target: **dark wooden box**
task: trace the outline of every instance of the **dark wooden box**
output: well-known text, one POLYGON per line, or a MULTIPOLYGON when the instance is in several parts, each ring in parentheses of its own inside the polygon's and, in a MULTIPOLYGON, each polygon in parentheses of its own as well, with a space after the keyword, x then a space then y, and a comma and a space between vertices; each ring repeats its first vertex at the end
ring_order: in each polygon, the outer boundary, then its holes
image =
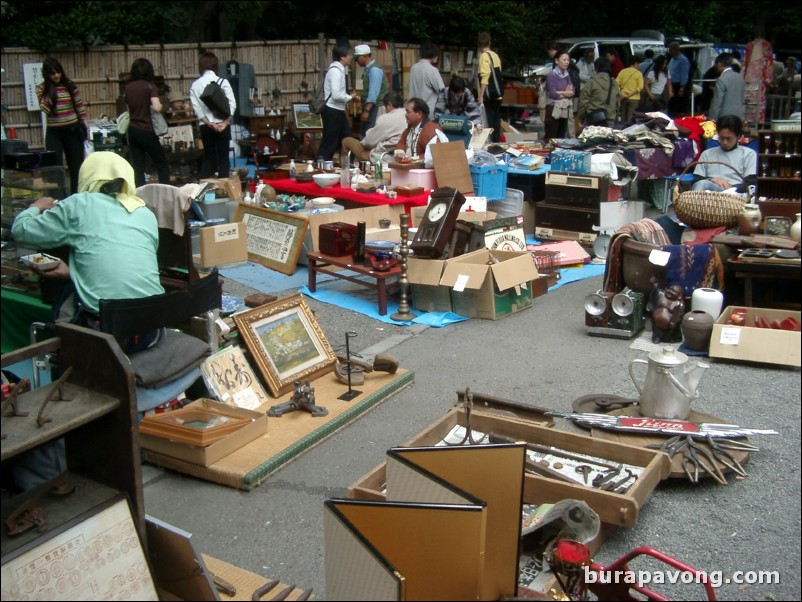
POLYGON ((336 257, 350 255, 354 253, 356 249, 357 237, 357 225, 343 222, 334 222, 327 224, 320 224, 319 229, 318 245, 320 253, 336 257))

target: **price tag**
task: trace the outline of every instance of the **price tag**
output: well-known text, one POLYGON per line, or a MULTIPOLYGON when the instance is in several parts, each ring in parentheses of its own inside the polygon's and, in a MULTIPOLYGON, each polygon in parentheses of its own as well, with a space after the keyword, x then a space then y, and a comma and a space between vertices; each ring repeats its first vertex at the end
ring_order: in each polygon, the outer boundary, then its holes
POLYGON ((649 262, 655 265, 665 267, 670 259, 670 253, 663 251, 654 249, 650 253, 649 258, 649 262))
POLYGON ((740 336, 743 328, 737 327, 723 327, 721 331, 720 339, 719 343, 722 345, 726 345, 737 346, 740 341, 740 336))
POLYGON ((457 279, 453 287, 453 290, 459 292, 463 292, 469 280, 469 276, 465 274, 460 274, 457 279))

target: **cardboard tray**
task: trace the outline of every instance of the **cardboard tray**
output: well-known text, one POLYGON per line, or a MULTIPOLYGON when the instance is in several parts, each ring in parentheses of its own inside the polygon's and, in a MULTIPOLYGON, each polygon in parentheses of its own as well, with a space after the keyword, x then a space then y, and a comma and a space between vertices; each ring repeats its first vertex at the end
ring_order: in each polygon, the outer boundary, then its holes
POLYGON ((802 362, 802 353, 801 349, 802 337, 801 332, 773 329, 759 328, 755 327, 755 317, 762 316, 770 322, 776 319, 781 321, 788 317, 793 317, 800 322, 800 311, 728 306, 713 325, 709 353, 710 358, 731 359, 799 367, 802 362), (728 324, 734 309, 746 310, 746 326, 736 326, 728 324))
MULTIPOLYGON (((558 447, 578 453, 584 453, 615 462, 623 462, 645 468, 640 477, 626 493, 620 494, 599 490, 594 488, 527 473, 525 477, 524 497, 528 503, 554 503, 563 499, 574 499, 583 500, 598 513, 602 522, 614 526, 633 527, 637 522, 639 512, 658 483, 669 476, 671 468, 668 456, 661 452, 630 445, 595 439, 588 436, 556 430, 530 422, 484 413, 473 409, 471 421, 474 430, 486 433, 490 432, 523 441, 558 447)), ((411 447, 433 445, 440 441, 456 424, 466 426, 466 414, 462 408, 453 408, 445 416, 425 430, 402 445, 411 447)), ((385 464, 382 463, 365 475, 348 489, 347 496, 355 499, 384 500, 385 464)))

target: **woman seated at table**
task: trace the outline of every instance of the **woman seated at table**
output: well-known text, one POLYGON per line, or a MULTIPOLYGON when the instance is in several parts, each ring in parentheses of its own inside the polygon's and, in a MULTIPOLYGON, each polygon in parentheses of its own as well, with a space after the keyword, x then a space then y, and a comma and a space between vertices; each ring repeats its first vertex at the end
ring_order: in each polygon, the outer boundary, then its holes
MULTIPOLYGON (((54 309, 54 320, 90 325, 97 317, 100 299, 135 299, 164 293, 160 283, 157 258, 158 228, 156 217, 136 195, 134 170, 126 160, 112 152, 94 152, 83 162, 79 173, 78 192, 60 201, 47 197, 40 198, 15 218, 11 233, 18 243, 40 249, 68 246, 70 250, 69 266, 62 261, 55 269, 40 273, 45 277, 61 278, 70 280, 54 309)), ((155 342, 157 335, 155 331, 148 342, 140 340, 136 348, 123 349, 127 354, 155 342)))

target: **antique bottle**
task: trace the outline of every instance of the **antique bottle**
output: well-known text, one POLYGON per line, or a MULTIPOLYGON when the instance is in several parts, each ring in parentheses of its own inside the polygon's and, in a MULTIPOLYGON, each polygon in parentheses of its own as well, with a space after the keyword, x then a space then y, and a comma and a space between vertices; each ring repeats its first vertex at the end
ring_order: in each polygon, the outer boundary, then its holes
POLYGON ((296 165, 294 160, 291 160, 290 163, 289 171, 289 175, 290 179, 295 180, 296 178, 297 171, 296 170, 296 165))
POLYGON ((747 236, 759 232, 761 217, 760 209, 758 205, 749 203, 744 205, 742 210, 738 218, 738 231, 740 235, 747 236))
POLYGON ((801 233, 802 225, 802 213, 796 213, 794 218, 796 218, 794 223, 790 229, 790 238, 796 242, 799 243, 802 236, 802 231, 801 233))

